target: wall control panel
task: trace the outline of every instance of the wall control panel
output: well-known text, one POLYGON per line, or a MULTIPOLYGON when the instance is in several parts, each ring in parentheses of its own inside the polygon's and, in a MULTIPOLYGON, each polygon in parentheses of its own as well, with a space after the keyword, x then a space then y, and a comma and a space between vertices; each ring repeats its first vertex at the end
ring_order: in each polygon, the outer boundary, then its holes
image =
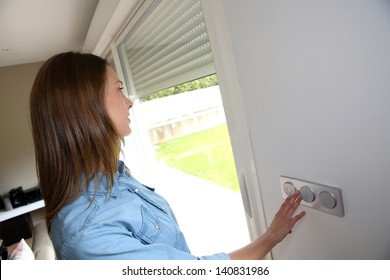
POLYGON ((293 195, 296 191, 300 192, 302 199, 301 204, 325 212, 341 217, 344 216, 344 209, 342 197, 341 190, 340 188, 333 187, 311 182, 306 181, 294 178, 284 176, 280 176, 280 185, 283 199, 293 195))

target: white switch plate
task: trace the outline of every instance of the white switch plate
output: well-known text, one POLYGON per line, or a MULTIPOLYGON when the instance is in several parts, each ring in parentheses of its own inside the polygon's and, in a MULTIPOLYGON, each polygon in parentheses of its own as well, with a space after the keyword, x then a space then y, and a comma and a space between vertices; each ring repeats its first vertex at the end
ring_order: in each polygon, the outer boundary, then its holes
POLYGON ((280 176, 280 185, 282 196, 284 199, 288 197, 287 193, 286 195, 283 185, 286 183, 293 185, 296 190, 300 191, 301 188, 305 186, 309 188, 313 192, 314 196, 314 200, 311 202, 301 201, 301 204, 327 213, 342 217, 344 216, 344 209, 341 190, 340 188, 325 185, 311 182, 294 178, 284 176, 280 176), (327 208, 333 206, 333 202, 328 200, 334 199, 335 205, 333 208, 327 208), (320 196, 322 198, 321 202, 320 196))

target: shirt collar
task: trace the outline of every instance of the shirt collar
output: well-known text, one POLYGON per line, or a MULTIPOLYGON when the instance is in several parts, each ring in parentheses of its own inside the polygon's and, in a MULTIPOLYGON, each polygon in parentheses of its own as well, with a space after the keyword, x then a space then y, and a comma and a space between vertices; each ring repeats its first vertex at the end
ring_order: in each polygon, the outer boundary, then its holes
MULTIPOLYGON (((96 179, 92 180, 91 181, 88 185, 87 190, 86 188, 85 194, 92 194, 92 196, 95 192, 95 188, 97 187, 96 194, 98 196, 105 196, 110 193, 110 190, 107 188, 108 184, 108 180, 105 174, 103 173, 98 173, 96 179)), ((123 161, 119 160, 118 161, 118 167, 117 171, 114 176, 114 184, 112 188, 111 193, 110 195, 115 197, 116 196, 120 195, 120 191, 118 187, 118 181, 117 179, 124 176, 124 174, 127 174, 127 169, 123 161)))

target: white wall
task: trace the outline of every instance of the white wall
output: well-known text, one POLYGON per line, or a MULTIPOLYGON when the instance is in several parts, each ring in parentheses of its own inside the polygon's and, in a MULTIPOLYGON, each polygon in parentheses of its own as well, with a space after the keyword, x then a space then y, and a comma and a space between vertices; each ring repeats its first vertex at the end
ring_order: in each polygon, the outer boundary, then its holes
POLYGON ((389 180, 390 164, 390 2, 386 0, 330 0, 324 1, 302 0, 289 1, 275 0, 223 0, 238 74, 247 114, 267 223, 269 224, 282 201, 278 176, 285 175, 342 188, 346 216, 342 218, 301 206, 308 214, 289 237, 272 251, 274 259, 390 259, 390 184, 389 180))
POLYGON ((0 166, 0 195, 7 194, 10 189, 20 186, 26 189, 36 186, 37 182, 33 141, 30 127, 29 106, 29 99, 31 87, 37 72, 42 63, 23 64, 22 65, 5 67, 0 67, 0 166))

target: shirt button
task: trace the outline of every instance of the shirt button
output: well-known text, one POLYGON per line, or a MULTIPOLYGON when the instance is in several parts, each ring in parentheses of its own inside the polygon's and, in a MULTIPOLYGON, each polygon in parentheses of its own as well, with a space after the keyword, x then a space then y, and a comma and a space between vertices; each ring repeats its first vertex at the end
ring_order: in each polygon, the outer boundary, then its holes
POLYGON ((155 229, 158 230, 161 228, 157 225, 155 225, 155 229))
POLYGON ((138 187, 137 189, 136 187, 135 192, 138 193, 139 191, 138 187))

